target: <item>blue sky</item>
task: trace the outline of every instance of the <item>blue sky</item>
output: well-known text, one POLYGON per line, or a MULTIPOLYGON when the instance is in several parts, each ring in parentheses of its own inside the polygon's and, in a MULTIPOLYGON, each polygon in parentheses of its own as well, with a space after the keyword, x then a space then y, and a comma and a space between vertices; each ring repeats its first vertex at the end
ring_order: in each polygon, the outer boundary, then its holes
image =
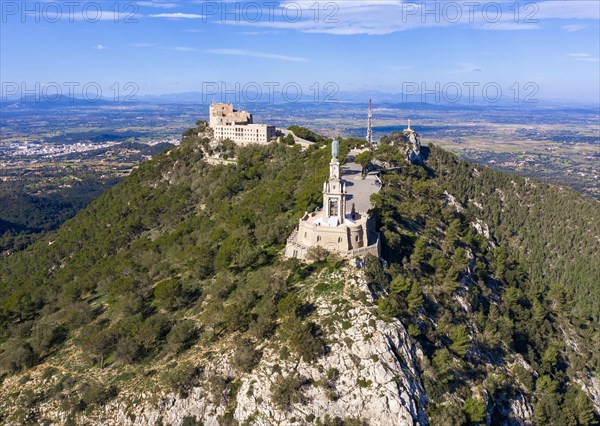
POLYGON ((281 86, 292 82, 307 92, 332 81, 340 90, 401 92, 410 83, 433 91, 437 84, 463 87, 465 96, 470 84, 480 84, 472 89, 479 96, 483 86, 492 83, 503 90, 503 97, 513 97, 518 86, 520 98, 537 88, 536 99, 599 102, 600 1, 559 1, 507 2, 404 2, 399 0, 278 2, 274 1, 214 2, 163 0, 128 2, 113 2, 80 2, 75 6, 53 1, 29 2, 25 11, 22 2, 1 0, 1 78, 4 90, 8 82, 32 88, 36 84, 97 83, 105 90, 116 82, 123 92, 126 83, 134 82, 142 94, 158 94, 201 90, 210 82, 223 82, 230 90, 253 81, 262 86, 276 82, 281 86))

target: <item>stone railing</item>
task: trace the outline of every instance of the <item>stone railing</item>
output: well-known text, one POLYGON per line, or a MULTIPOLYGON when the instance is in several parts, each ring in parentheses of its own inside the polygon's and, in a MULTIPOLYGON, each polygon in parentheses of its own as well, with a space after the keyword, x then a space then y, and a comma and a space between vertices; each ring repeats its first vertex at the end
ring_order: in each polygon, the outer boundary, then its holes
POLYGON ((351 250, 348 253, 352 256, 358 256, 366 254, 372 254, 375 256, 379 256, 379 250, 378 243, 370 246, 365 247, 357 249, 351 250))
POLYGON ((293 230, 292 234, 288 237, 287 242, 290 243, 296 243, 297 241, 298 230, 297 228, 293 230))
POLYGON ((348 254, 352 256, 358 256, 366 254, 372 254, 375 256, 379 257, 379 253, 380 245, 379 235, 377 235, 377 239, 375 243, 368 246, 348 251, 348 254))

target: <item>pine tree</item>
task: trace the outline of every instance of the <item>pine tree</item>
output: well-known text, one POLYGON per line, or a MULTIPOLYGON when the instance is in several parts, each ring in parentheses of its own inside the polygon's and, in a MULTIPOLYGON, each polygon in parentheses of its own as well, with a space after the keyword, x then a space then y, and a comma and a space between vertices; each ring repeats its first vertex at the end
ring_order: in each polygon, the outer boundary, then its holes
POLYGON ((449 351, 445 349, 436 350, 432 359, 432 364, 435 370, 436 378, 439 382, 443 384, 447 384, 453 377, 451 373, 452 363, 452 357, 449 351))
POLYGON ((377 312, 382 319, 388 321, 400 314, 399 306, 395 299, 390 297, 383 297, 377 300, 377 312))
POLYGON ((462 225, 460 219, 453 219, 447 229, 446 234, 444 241, 444 249, 447 253, 455 251, 454 249, 460 241, 460 237, 462 233, 462 225))
POLYGON ((457 355, 464 356, 469 348, 471 347, 471 339, 467 332, 466 326, 461 324, 456 326, 452 327, 450 331, 449 336, 452 341, 452 343, 450 347, 457 355))
POLYGON ((546 312, 543 306, 540 302, 536 301, 533 303, 532 312, 532 317, 536 324, 541 324, 545 318, 546 314, 546 312))
POLYGON ((424 299, 422 290, 420 285, 416 282, 412 284, 412 285, 409 293, 407 297, 408 311, 411 315, 415 314, 424 304, 424 299))
POLYGON ((464 405, 463 409, 469 421, 473 423, 478 423, 483 421, 485 417, 486 407, 485 403, 479 399, 471 398, 467 398, 464 405))
POLYGON ((416 268, 420 268, 423 263, 425 262, 427 254, 427 241, 423 237, 419 237, 415 243, 414 249, 410 259, 412 266, 416 268))
POLYGON ((390 289, 389 287, 390 294, 398 295, 399 294, 404 293, 409 291, 411 287, 411 281, 405 278, 401 275, 399 275, 394 278, 390 284, 390 289))

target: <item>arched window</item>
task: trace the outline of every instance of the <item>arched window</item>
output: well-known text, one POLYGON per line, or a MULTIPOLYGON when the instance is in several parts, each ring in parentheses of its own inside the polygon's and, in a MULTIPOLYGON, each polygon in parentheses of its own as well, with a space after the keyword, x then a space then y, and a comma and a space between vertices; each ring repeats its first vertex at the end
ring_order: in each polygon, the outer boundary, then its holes
POLYGON ((359 236, 358 235, 355 237, 357 242, 359 241, 359 236))
POLYGON ((337 216, 338 214, 338 200, 336 199, 331 199, 329 205, 329 215, 332 216, 337 216))
POLYGON ((308 237, 307 236, 307 232, 304 233, 304 238, 308 237))
POLYGON ((339 237, 338 239, 338 243, 341 243, 342 241, 342 237, 339 237))
POLYGON ((319 236, 321 235, 317 236, 317 240, 318 242, 321 241, 321 236, 319 236))

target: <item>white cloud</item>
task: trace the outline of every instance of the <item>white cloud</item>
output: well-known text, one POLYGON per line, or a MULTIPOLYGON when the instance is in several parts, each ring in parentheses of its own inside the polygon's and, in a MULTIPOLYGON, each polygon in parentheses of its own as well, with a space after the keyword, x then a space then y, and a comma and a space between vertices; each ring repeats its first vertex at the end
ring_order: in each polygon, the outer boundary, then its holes
POLYGON ((206 17, 204 15, 176 12, 174 13, 168 13, 152 14, 148 16, 155 18, 178 19, 201 19, 206 17))
POLYGON ((276 35, 280 33, 280 31, 272 30, 267 30, 263 31, 247 31, 241 32, 242 35, 251 36, 270 35, 276 35))
POLYGON ((198 49, 192 47, 188 47, 178 46, 169 49, 181 52, 196 52, 198 49))
POLYGON ((291 56, 262 52, 240 49, 209 49, 204 51, 206 53, 218 55, 237 56, 260 58, 294 62, 309 62, 306 58, 291 56))
POLYGON ((527 12, 531 13, 533 18, 542 19, 583 19, 600 20, 600 8, 597 1, 593 0, 548 0, 534 3, 527 12), (535 7, 540 7, 536 12, 535 7))
POLYGON ((486 2, 420 2, 396 0, 340 0, 331 3, 331 7, 320 11, 318 17, 310 2, 297 2, 290 0, 281 2, 280 6, 269 17, 275 16, 275 20, 263 18, 260 22, 221 20, 220 23, 262 27, 274 29, 290 29, 308 33, 321 33, 337 35, 384 35, 418 28, 459 26, 485 30, 497 30, 508 31, 541 29, 546 20, 585 19, 600 19, 597 1, 575 0, 553 0, 519 3, 518 14, 514 9, 514 1, 486 2), (302 8, 301 19, 294 20, 295 12, 300 4, 302 8), (287 20, 280 17, 287 16, 287 20))
POLYGON ((106 50, 109 48, 106 46, 101 44, 97 44, 95 48, 98 50, 106 50))
POLYGON ((542 26, 538 24, 534 23, 508 22, 487 23, 487 22, 477 26, 478 29, 485 30, 511 31, 526 30, 533 30, 542 28, 542 26))
POLYGON ((482 67, 473 63, 469 62, 461 62, 459 63, 458 64, 458 68, 452 70, 448 70, 447 72, 452 73, 465 73, 480 72, 484 69, 482 67))
MULTIPOLYGON (((90 10, 82 11, 77 11, 69 16, 69 20, 71 18, 76 21, 84 21, 89 23, 93 23, 102 21, 123 22, 127 15, 126 13, 121 13, 117 12, 107 11, 90 8, 90 10)), ((126 18, 131 22, 137 22, 137 15, 133 15, 126 18)))
POLYGON ((568 32, 575 32, 580 31, 588 27, 586 25, 574 24, 569 24, 571 25, 566 25, 562 26, 562 29, 568 32))
POLYGON ((129 44, 131 47, 140 48, 144 48, 155 47, 156 45, 152 43, 131 43, 129 44))
POLYGON ((152 0, 154 1, 135 1, 138 6, 152 7, 156 8, 169 9, 180 6, 176 3, 173 3, 165 2, 157 0, 152 0))
POLYGON ((591 62, 598 62, 599 58, 598 57, 594 57, 587 53, 571 53, 567 56, 576 61, 591 62))

